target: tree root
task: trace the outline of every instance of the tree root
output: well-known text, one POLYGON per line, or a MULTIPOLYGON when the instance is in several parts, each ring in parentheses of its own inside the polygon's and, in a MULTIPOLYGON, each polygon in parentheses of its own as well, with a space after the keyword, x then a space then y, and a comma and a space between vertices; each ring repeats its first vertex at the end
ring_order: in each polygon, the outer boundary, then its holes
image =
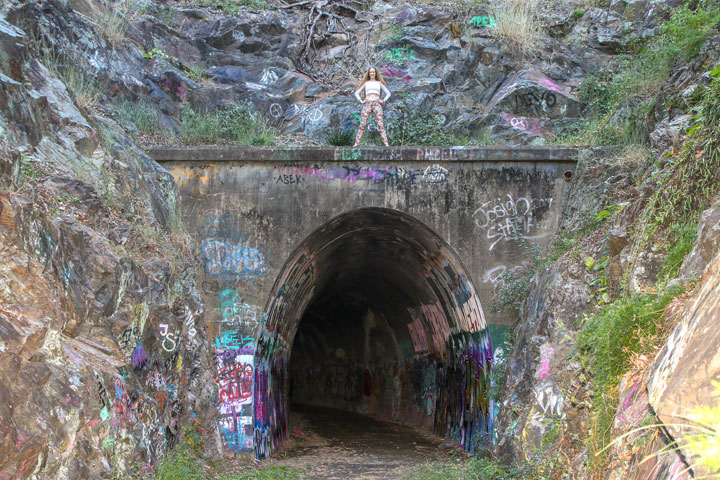
MULTIPOLYGON (((358 54, 359 46, 358 38, 353 29, 346 24, 347 16, 343 16, 342 13, 350 13, 355 22, 369 24, 371 30, 374 25, 373 15, 362 9, 363 4, 358 0, 347 0, 343 1, 329 0, 303 0, 279 7, 284 10, 299 7, 310 8, 304 30, 301 46, 296 64, 298 71, 307 75, 315 81, 322 83, 330 83, 332 74, 326 68, 322 71, 317 71, 315 60, 318 56, 318 45, 325 39, 335 34, 346 35, 349 43, 344 47, 343 54, 347 55, 348 50, 353 51, 355 60, 351 65, 347 65, 348 62, 343 62, 344 72, 355 75, 364 70, 364 63, 358 54), (352 5, 358 5, 357 9, 352 5)), ((364 48, 364 53, 368 51, 369 34, 362 43, 364 48)))

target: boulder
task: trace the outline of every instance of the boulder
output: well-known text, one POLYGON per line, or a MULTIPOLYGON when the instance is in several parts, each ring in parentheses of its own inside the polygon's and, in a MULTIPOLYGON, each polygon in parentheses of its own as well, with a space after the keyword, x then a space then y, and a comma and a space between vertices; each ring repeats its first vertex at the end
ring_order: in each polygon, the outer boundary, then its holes
POLYGON ((579 118, 582 114, 583 105, 570 92, 569 88, 558 85, 534 68, 530 67, 508 76, 497 92, 490 100, 485 107, 485 113, 507 113, 512 115, 542 119, 566 118, 570 117, 579 118))
POLYGON ((24 32, 20 29, 12 25, 0 17, 0 73, 3 73, 13 80, 23 82, 21 60, 24 56, 25 50, 23 43, 26 37, 24 32))
POLYGON ((679 320, 665 345, 660 351, 652 364, 647 384, 650 403, 672 437, 679 442, 681 452, 693 467, 694 474, 698 477, 711 474, 707 467, 697 462, 698 452, 687 444, 693 442, 692 435, 697 435, 697 427, 685 421, 700 409, 718 405, 720 398, 717 381, 720 376, 720 331, 717 327, 717 321, 720 316, 720 253, 709 262, 695 291, 694 298, 686 303, 679 320))
POLYGON ((691 115, 680 115, 672 119, 665 117, 658 123, 650 134, 650 139, 651 145, 655 151, 662 156, 672 147, 678 145, 681 138, 690 123, 691 115))
POLYGON ((682 265, 679 272, 679 277, 683 279, 688 279, 696 277, 700 275, 708 264, 720 250, 720 197, 707 209, 701 214, 697 229, 697 239, 691 251, 683 261, 682 265))

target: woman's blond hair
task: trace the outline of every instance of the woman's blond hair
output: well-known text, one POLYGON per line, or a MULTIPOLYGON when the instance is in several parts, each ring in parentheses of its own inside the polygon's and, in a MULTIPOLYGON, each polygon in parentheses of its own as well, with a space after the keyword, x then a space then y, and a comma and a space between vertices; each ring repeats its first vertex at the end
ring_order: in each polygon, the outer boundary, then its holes
POLYGON ((359 90, 364 84, 366 82, 370 79, 369 77, 369 73, 370 69, 375 69, 376 73, 376 81, 380 81, 383 85, 387 86, 387 84, 378 68, 374 66, 370 66, 367 70, 356 90, 359 90))

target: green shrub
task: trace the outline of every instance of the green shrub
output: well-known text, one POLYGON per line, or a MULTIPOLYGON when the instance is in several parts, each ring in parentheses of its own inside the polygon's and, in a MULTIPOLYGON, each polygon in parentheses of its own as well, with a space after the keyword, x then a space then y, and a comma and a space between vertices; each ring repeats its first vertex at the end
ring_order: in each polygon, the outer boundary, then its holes
POLYGON ((682 287, 676 287, 661 293, 652 293, 638 294, 628 298, 622 298, 604 307, 598 314, 585 317, 578 341, 579 347, 590 354, 589 367, 596 385, 601 392, 613 388, 630 367, 629 359, 633 353, 650 354, 661 344, 662 338, 659 334, 661 327, 660 321, 665 307, 682 291, 682 287))
POLYGON ((543 480, 547 478, 539 473, 540 463, 536 464, 528 462, 512 467, 502 465, 492 458, 482 456, 470 459, 464 464, 453 464, 437 462, 423 465, 413 470, 411 474, 405 476, 402 480, 543 480))
POLYGON ((355 136, 356 134, 355 130, 349 128, 345 129, 338 127, 333 127, 329 132, 326 138, 326 142, 330 145, 335 146, 349 146, 353 145, 355 136))
POLYGON ((658 276, 658 283, 663 284, 677 277, 678 273, 683 261, 692 248, 697 236, 697 231, 695 223, 687 224, 674 224, 669 227, 668 232, 666 236, 669 244, 669 249, 662 268, 658 276))
POLYGON ((181 451, 175 450, 162 458, 154 471, 153 480, 204 480, 207 478, 202 469, 193 456, 187 451, 181 451))
POLYGON ((148 135, 153 135, 157 133, 156 115, 154 109, 146 102, 142 101, 137 103, 133 103, 125 101, 120 106, 118 110, 120 118, 123 122, 129 122, 135 125, 135 126, 140 133, 148 135))
POLYGON ((590 452, 590 465, 593 470, 603 469, 607 461, 608 451, 604 448, 612 441, 610 432, 617 404, 617 385, 622 377, 631 367, 630 361, 633 354, 649 355, 655 352, 664 341, 661 323, 665 308, 674 298, 682 293, 685 288, 678 286, 659 293, 646 293, 620 299, 603 307, 598 314, 585 316, 577 345, 586 356, 580 356, 584 367, 592 376, 593 393, 592 398, 593 409, 590 417, 587 441, 590 452))
POLYGON ((519 313, 522 304, 527 296, 529 289, 529 276, 526 272, 517 276, 505 269, 501 276, 503 282, 495 298, 491 301, 490 306, 492 313, 506 312, 515 315, 519 313))
POLYGON ((404 112, 400 121, 391 123, 388 129, 388 136, 389 140, 392 145, 431 145, 436 146, 453 144, 454 137, 443 129, 443 122, 440 116, 430 113, 414 115, 412 119, 409 113, 404 112))
POLYGON ((207 144, 230 143, 237 145, 274 145, 274 140, 271 131, 258 116, 251 109, 249 105, 240 105, 230 109, 207 113, 199 113, 187 108, 181 113, 180 122, 180 135, 183 142, 190 144, 207 144))
POLYGON ((271 466, 261 469, 255 470, 251 470, 222 477, 219 477, 219 480, 301 480, 305 478, 300 469, 294 468, 290 468, 281 464, 280 466, 271 466))
POLYGON ((646 143, 649 126, 647 114, 653 109, 645 102, 632 113, 624 126, 616 128, 607 125, 610 118, 621 102, 632 97, 646 98, 660 92, 676 62, 681 61, 687 62, 696 56, 704 42, 720 22, 720 9, 715 5, 704 5, 694 10, 683 7, 674 12, 669 21, 662 25, 661 34, 649 41, 636 42, 639 51, 617 57, 609 67, 603 71, 589 74, 578 88, 578 96, 580 100, 591 105, 591 116, 578 131, 562 136, 563 143, 581 143, 593 145, 637 142, 646 143))
POLYGON ((264 0, 200 0, 200 4, 206 6, 213 6, 220 9, 224 14, 232 16, 237 15, 241 12, 243 6, 255 10, 264 9, 268 3, 264 0))

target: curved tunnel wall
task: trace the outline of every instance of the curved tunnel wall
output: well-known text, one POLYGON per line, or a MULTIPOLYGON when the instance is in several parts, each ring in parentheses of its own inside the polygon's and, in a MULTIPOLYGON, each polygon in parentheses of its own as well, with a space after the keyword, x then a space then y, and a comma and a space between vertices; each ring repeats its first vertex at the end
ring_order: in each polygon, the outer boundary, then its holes
POLYGON ((274 286, 255 352, 254 411, 254 444, 257 457, 268 456, 288 435, 289 400, 339 407, 416 424, 456 439, 465 449, 476 449, 488 441, 492 427, 493 409, 488 396, 492 369, 492 350, 482 307, 468 274, 452 248, 426 226, 412 216, 386 208, 363 208, 340 214, 312 233, 295 251, 285 265, 274 286))

